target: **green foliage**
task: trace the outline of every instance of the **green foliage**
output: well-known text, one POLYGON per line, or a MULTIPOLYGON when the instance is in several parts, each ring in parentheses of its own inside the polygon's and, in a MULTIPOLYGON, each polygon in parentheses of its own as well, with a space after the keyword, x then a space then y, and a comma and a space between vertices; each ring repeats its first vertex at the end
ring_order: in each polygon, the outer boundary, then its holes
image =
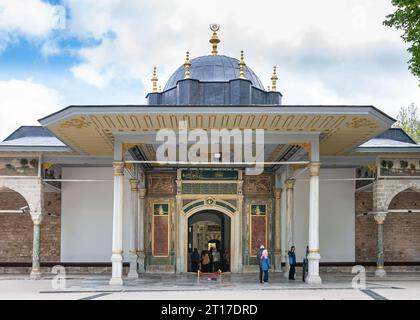
POLYGON ((418 143, 420 143, 420 116, 418 108, 413 104, 409 105, 409 106, 401 108, 397 116, 397 122, 395 126, 403 129, 407 133, 418 143))
POLYGON ((395 12, 387 16, 384 22, 384 25, 398 29, 403 31, 402 39, 411 46, 407 49, 411 55, 411 58, 408 62, 410 71, 420 79, 420 47, 419 43, 420 35, 420 0, 392 0, 392 4, 397 8, 395 12))

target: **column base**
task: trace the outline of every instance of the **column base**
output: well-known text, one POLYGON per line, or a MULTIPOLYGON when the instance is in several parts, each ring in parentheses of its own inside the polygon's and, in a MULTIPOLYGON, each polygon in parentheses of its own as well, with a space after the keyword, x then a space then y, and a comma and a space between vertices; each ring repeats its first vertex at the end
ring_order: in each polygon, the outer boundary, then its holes
POLYGON ((379 267, 377 267, 375 271, 375 277, 384 277, 386 276, 386 272, 384 268, 382 267, 377 268, 379 267))
POLYGON ((283 270, 281 264, 282 257, 280 252, 275 252, 274 255, 274 271, 277 272, 282 272, 283 270))
POLYGON ((131 252, 130 254, 130 258, 129 265, 130 263, 129 270, 127 277, 130 279, 136 279, 138 278, 137 265, 137 258, 138 258, 136 253, 131 252))
POLYGON ((145 256, 144 252, 140 252, 142 251, 138 252, 137 261, 137 268, 138 274, 144 273, 146 272, 145 267, 145 256))
POLYGON ((109 285, 112 286, 120 286, 124 285, 123 279, 120 277, 112 277, 109 282, 109 285))
POLYGON ((38 280, 41 279, 41 273, 40 269, 32 269, 30 275, 30 279, 34 280, 38 280))
POLYGON ((310 252, 308 256, 308 274, 306 278, 305 277, 305 282, 308 284, 314 285, 318 285, 322 283, 322 279, 319 275, 319 262, 321 257, 319 253, 317 252, 310 252))
POLYGON ((308 275, 305 280, 306 283, 312 285, 317 285, 322 284, 322 280, 320 276, 318 275, 308 275))
POLYGON ((123 271, 123 260, 122 253, 113 253, 111 257, 112 267, 112 277, 109 282, 109 285, 123 285, 122 275, 123 271))

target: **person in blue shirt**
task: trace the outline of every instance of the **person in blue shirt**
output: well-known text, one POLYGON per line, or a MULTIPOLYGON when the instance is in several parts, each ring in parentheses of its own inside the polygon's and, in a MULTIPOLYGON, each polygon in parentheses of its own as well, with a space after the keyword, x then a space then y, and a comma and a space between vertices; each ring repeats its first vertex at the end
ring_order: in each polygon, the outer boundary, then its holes
POLYGON ((289 252, 288 250, 288 256, 290 268, 289 273, 289 280, 295 280, 295 269, 296 261, 295 246, 292 246, 290 250, 289 252))
POLYGON ((268 251, 265 249, 264 249, 261 256, 260 262, 260 266, 263 272, 264 276, 263 282, 264 284, 268 283, 268 272, 271 267, 271 264, 270 259, 268 256, 268 251))

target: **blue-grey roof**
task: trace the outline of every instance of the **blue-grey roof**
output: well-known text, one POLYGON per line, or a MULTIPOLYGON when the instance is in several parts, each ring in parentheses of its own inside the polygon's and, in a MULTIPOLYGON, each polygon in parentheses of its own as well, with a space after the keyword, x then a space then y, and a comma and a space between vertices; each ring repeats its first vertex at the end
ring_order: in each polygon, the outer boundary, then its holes
POLYGON ((356 150, 357 151, 365 152, 369 150, 373 152, 394 152, 414 150, 418 151, 420 149, 420 145, 415 142, 403 129, 399 128, 390 128, 381 134, 371 139, 359 146, 356 150))
POLYGON ((407 143, 416 144, 416 142, 401 128, 391 128, 374 138, 381 139, 390 139, 398 141, 407 143))
POLYGON ((68 148, 65 144, 54 136, 45 128, 41 126, 21 126, 9 136, 2 142, 0 144, 0 150, 5 149, 26 147, 51 147, 68 148))
MULTIPOLYGON (((195 58, 191 60, 190 78, 193 79, 205 82, 227 82, 231 80, 239 78, 239 60, 232 57, 221 55, 209 55, 195 58)), ((178 81, 185 79, 185 70, 183 64, 173 73, 167 82, 164 89, 165 90, 175 87, 178 81)), ((252 85, 264 91, 264 87, 262 83, 255 73, 247 66, 245 66, 245 78, 251 81, 252 85)))

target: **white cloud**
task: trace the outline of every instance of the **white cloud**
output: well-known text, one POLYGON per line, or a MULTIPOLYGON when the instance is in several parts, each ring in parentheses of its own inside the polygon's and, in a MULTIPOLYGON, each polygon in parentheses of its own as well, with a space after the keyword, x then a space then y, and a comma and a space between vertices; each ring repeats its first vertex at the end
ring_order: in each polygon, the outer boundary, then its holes
POLYGON ((57 6, 49 4, 40 0, 0 0, 0 50, 5 48, 10 42, 14 41, 20 36, 29 39, 43 39, 48 37, 51 31, 61 26, 60 18, 63 13, 60 6, 57 6))
POLYGON ((0 132, 0 142, 21 125, 39 125, 37 120, 58 110, 60 106, 62 99, 57 91, 42 84, 36 83, 30 79, 22 80, 17 80, 14 79, 6 81, 0 81, 0 117, 1 121, 0 132))

